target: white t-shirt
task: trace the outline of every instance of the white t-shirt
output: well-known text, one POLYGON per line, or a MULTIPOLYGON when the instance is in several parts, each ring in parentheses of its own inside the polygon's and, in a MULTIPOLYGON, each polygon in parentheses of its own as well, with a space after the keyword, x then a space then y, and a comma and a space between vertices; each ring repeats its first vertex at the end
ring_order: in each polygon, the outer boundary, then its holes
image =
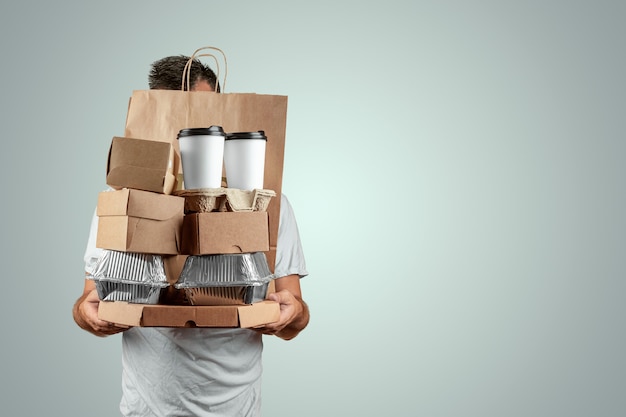
MULTIPOLYGON (((124 416, 201 416, 205 415, 231 417, 236 416, 256 416, 260 414, 261 401, 262 347, 262 334, 248 329, 134 327, 124 332, 122 338, 122 399, 119 407, 124 416)), ((301 277, 308 275, 296 221, 292 208, 285 195, 281 193, 281 203, 275 271, 275 277, 297 274, 301 277)), ((84 256, 86 273, 91 273, 102 251, 95 247, 97 228, 97 217, 94 212, 87 248, 84 256)))

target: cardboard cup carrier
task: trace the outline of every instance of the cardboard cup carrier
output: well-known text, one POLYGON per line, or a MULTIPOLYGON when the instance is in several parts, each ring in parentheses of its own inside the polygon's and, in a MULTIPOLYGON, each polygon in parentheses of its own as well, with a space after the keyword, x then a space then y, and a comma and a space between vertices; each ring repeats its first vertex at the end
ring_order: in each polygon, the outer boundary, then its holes
POLYGON ((207 128, 188 128, 180 130, 177 136, 181 155, 184 184, 184 189, 218 188, 221 187, 224 154, 224 144, 226 136, 221 126, 211 126, 207 128))

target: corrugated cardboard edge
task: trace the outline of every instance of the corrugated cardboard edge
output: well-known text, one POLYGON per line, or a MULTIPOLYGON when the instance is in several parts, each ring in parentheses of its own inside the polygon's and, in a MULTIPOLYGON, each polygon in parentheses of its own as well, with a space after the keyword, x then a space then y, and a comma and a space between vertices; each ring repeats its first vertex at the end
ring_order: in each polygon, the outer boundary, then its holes
POLYGON ((124 326, 151 327, 209 327, 250 328, 277 321, 280 314, 279 304, 273 301, 267 300, 253 304, 240 306, 181 306, 137 304, 120 301, 100 301, 98 315, 100 319, 124 326))

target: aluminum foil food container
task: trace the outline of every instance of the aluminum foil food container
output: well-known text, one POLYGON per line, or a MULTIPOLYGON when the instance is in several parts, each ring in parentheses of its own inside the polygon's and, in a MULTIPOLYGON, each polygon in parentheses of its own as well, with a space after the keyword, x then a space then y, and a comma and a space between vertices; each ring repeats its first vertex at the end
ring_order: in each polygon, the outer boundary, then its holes
POLYGON ((104 250, 97 263, 92 274, 93 279, 100 280, 109 280, 121 282, 131 282, 135 283, 140 282, 155 283, 166 282, 166 276, 163 261, 160 255, 140 253, 115 251, 111 250, 104 250))
POLYGON ((96 288, 100 299, 104 301, 125 301, 130 303, 153 304, 158 304, 163 291, 169 284, 163 283, 158 284, 152 283, 141 284, 137 283, 120 282, 101 280, 96 281, 96 288))
POLYGON ((274 277, 269 268, 265 254, 261 252, 252 252, 254 253, 232 254, 202 255, 188 256, 182 270, 178 281, 175 285, 176 288, 205 287, 262 285, 268 283, 274 277))
POLYGON ((266 298, 269 283, 274 277, 269 268, 265 254, 261 252, 234 254, 206 255, 188 256, 178 281, 174 286, 178 289, 183 289, 190 304, 199 305, 253 304, 266 298))
POLYGON ((163 261, 161 255, 104 250, 96 265, 90 278, 95 281, 97 291, 101 300, 108 301, 124 301, 136 303, 157 304, 163 290, 169 286, 166 277, 163 261))

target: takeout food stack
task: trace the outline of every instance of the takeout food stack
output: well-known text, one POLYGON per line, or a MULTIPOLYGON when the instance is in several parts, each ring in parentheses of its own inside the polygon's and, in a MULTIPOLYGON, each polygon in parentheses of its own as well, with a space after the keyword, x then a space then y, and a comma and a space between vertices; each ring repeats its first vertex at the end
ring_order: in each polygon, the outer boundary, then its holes
MULTIPOLYGON (((124 131, 125 139, 132 138, 162 143, 173 146, 175 156, 172 165, 156 163, 155 159, 163 161, 164 154, 156 158, 149 155, 146 143, 139 143, 143 148, 143 166, 138 170, 129 160, 116 167, 113 148, 109 154, 107 176, 113 181, 113 167, 125 181, 131 174, 143 184, 148 176, 158 180, 163 171, 168 171, 159 187, 146 190, 137 184, 120 181, 106 182, 116 190, 129 189, 132 195, 137 189, 187 200, 187 196, 175 195, 175 191, 183 188, 181 156, 184 148, 180 142, 182 132, 212 136, 220 131, 214 125, 231 134, 244 133, 246 138, 235 136, 224 137, 224 141, 257 141, 255 146, 242 146, 248 148, 266 145, 262 173, 264 177, 261 186, 246 187, 229 180, 232 188, 273 190, 278 198, 273 198, 266 210, 239 211, 233 210, 204 212, 176 214, 173 218, 183 223, 177 232, 164 231, 170 246, 161 255, 169 284, 168 292, 172 291, 189 256, 265 253, 270 272, 275 270, 280 212, 286 124, 287 96, 251 93, 225 93, 226 73, 224 69, 219 92, 197 91, 193 92, 156 89, 134 90, 129 100, 124 131), (172 246, 177 248, 176 254, 169 254, 172 246), (165 184, 172 184, 171 190, 165 184)), ((101 302, 98 312, 101 319, 121 324, 148 326, 187 326, 252 327, 277 320, 280 313, 278 303, 267 300, 250 305, 240 306, 175 306, 112 302, 101 302)), ((145 226, 145 219, 163 222, 163 218, 149 219, 153 212, 152 205, 147 210, 134 212, 134 217, 143 220, 132 223, 128 222, 120 231, 125 235, 123 251, 139 250, 138 241, 149 243, 157 239, 144 233, 137 233, 135 226, 145 226)), ((225 154, 242 156, 248 152, 233 142, 225 154)), ((241 173, 258 164, 249 164, 247 159, 238 157, 234 167, 244 167, 241 173)), ((190 68, 194 57, 213 55, 195 54, 204 49, 222 51, 212 46, 195 50, 188 63, 190 68)), ((206 185, 189 185, 184 188, 199 189, 206 185)), ((189 83, 188 69, 182 75, 189 83)), ((227 162, 224 167, 227 172, 233 165, 227 162)), ((123 151, 121 158, 133 156, 123 151)), ((188 182, 192 182, 193 176, 187 176, 188 182)))
POLYGON ((175 194, 185 197, 185 214, 183 222, 183 237, 182 252, 188 255, 175 288, 184 290, 187 298, 192 305, 223 304, 249 304, 265 299, 269 283, 274 277, 270 270, 264 251, 269 250, 268 216, 266 210, 275 193, 270 190, 246 190, 220 188, 214 189, 179 190, 175 194))
POLYGON ((96 246, 104 250, 93 275, 101 300, 148 304, 209 305, 253 304, 265 299, 269 284, 273 277, 264 252, 270 250, 267 207, 276 193, 271 190, 256 189, 251 191, 225 188, 188 190, 181 190, 177 175, 181 158, 170 143, 141 139, 113 137, 107 165, 107 183, 113 190, 101 192, 98 197, 98 231, 96 246))
POLYGON ((96 265, 93 276, 100 299, 107 301, 123 301, 137 303, 158 304, 170 285, 165 273, 164 256, 179 255, 181 243, 181 230, 184 213, 184 198, 170 194, 178 187, 177 173, 180 165, 180 157, 170 143, 123 137, 113 137, 107 161, 106 183, 113 189, 99 193, 97 206, 98 224, 98 233, 96 237, 96 246, 104 250, 96 265))
POLYGON ((213 125, 207 128, 184 128, 179 131, 177 137, 180 147, 185 190, 175 193, 186 198, 183 232, 182 252, 189 255, 175 288, 184 289, 188 300, 192 305, 215 304, 249 304, 265 299, 268 285, 273 277, 264 252, 269 250, 269 218, 266 211, 270 198, 276 194, 269 190, 263 190, 265 154, 267 137, 263 131, 228 133, 221 126, 213 125), (226 173, 226 181, 234 189, 219 187, 224 183, 222 173, 226 173))

